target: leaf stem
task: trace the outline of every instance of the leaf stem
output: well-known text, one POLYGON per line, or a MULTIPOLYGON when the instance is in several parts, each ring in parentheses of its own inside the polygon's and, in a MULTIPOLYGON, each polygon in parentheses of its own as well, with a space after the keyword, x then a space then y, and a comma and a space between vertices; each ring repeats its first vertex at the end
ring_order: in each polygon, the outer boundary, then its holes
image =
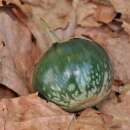
POLYGON ((56 34, 55 32, 50 29, 51 28, 48 24, 45 19, 41 18, 39 19, 42 21, 44 29, 46 29, 47 33, 48 33, 49 37, 52 41, 53 42, 60 42, 61 40, 56 34))

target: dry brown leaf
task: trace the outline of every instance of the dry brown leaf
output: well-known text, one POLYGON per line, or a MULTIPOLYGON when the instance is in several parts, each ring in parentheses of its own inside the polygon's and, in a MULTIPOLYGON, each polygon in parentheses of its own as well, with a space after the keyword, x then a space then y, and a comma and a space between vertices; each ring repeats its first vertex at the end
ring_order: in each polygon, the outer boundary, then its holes
POLYGON ((0 124, 1 122, 0 127, 5 129, 8 130, 68 130, 69 125, 73 118, 73 115, 65 112, 55 105, 51 103, 47 103, 46 101, 39 98, 39 97, 35 95, 31 95, 29 96, 12 99, 4 100, 3 99, 0 103, 0 124))
MULTIPOLYGON (((31 10, 32 10, 30 6, 31 5, 25 4, 21 1, 23 0, 0 0, 0 6, 2 6, 12 4, 16 5, 18 8, 22 9, 23 12, 27 14, 26 15, 30 16, 31 14, 31 10)), ((15 10, 14 9, 14 11, 15 11, 15 10)))
POLYGON ((93 2, 100 3, 98 4, 110 5, 110 0, 90 0, 93 2))
POLYGON ((97 27, 101 25, 101 24, 97 22, 95 17, 97 6, 96 4, 92 3, 88 3, 83 1, 82 3, 82 0, 79 4, 77 12, 77 24, 83 27, 97 27))
POLYGON ((130 73, 129 68, 130 64, 129 60, 130 62, 130 52, 129 54, 130 47, 130 41, 129 36, 125 34, 120 34, 122 35, 118 35, 120 36, 116 38, 109 38, 107 41, 106 48, 108 51, 108 52, 111 56, 112 61, 114 65, 115 75, 115 79, 117 79, 123 81, 125 83, 130 81, 130 73))
POLYGON ((129 19, 130 11, 130 7, 129 9, 130 5, 130 1, 128 0, 123 1, 125 0, 110 0, 111 2, 111 3, 117 12, 120 12, 122 15, 121 19, 122 18, 121 20, 123 24, 122 26, 127 33, 130 34, 130 19, 129 21, 130 17, 129 19))
POLYGON ((77 12, 77 22, 80 26, 85 27, 99 27, 101 24, 101 22, 106 23, 108 23, 112 21, 115 16, 115 12, 113 8, 111 6, 100 4, 93 3, 81 1, 79 4, 77 12))
POLYGON ((130 22, 129 21, 125 21, 124 19, 122 26, 126 32, 130 35, 130 22))
MULTIPOLYGON (((112 121, 108 123, 110 128, 112 129, 110 130, 129 130, 130 128, 130 99, 129 101, 130 95, 130 91, 126 92, 119 96, 120 99, 120 103, 119 100, 115 97, 116 98, 112 98, 107 101, 102 103, 99 108, 100 108, 100 111, 113 117, 112 121)), ((107 121, 106 122, 107 124, 107 121)))
POLYGON ((78 2, 76 1, 67 1, 63 0, 59 2, 53 1, 47 1, 45 0, 41 1, 40 6, 37 5, 39 4, 32 1, 25 0, 24 2, 30 4, 32 8, 32 17, 29 18, 28 26, 35 36, 37 40, 37 44, 39 45, 43 52, 43 53, 54 43, 60 39, 61 40, 66 39, 72 36, 73 36, 76 26, 76 9, 78 2), (50 38, 48 31, 53 31, 57 34, 58 38, 59 39, 52 38, 50 38), (49 25, 49 30, 48 28, 44 21, 49 25))
POLYGON ((32 90, 31 87, 30 82, 32 70, 35 63, 39 56, 40 52, 36 44, 32 42, 31 38, 31 34, 29 30, 23 25, 16 20, 15 17, 11 17, 5 12, 1 12, 0 15, 0 31, 3 38, 2 40, 5 42, 5 47, 2 48, 0 54, 1 52, 0 58, 1 56, 1 66, 2 64, 1 72, 1 83, 6 86, 8 87, 20 95, 23 95, 28 94, 27 85, 30 89, 30 91, 32 90))
POLYGON ((78 27, 75 32, 75 35, 79 37, 84 36, 89 37, 101 44, 104 44, 104 41, 106 44, 106 40, 108 39, 108 34, 106 34, 110 32, 106 32, 108 31, 101 28, 97 28, 93 27, 84 28, 78 27))
POLYGON ((50 5, 56 3, 56 0, 36 0, 38 1, 34 0, 20 0, 25 3, 26 3, 37 6, 40 6, 44 8, 49 8, 50 5))
POLYGON ((5 130, 5 125, 6 121, 5 120, 7 114, 6 103, 5 105, 5 100, 4 99, 0 101, 0 130, 5 130))
POLYGON ((123 1, 125 0, 110 0, 111 2, 111 3, 117 12, 121 13, 122 15, 120 21, 122 21, 123 25, 122 23, 122 26, 126 32, 130 35, 130 16, 129 18, 130 12, 130 7, 129 9, 130 5, 130 1, 128 0, 123 1))
POLYGON ((52 30, 58 28, 65 28, 67 26, 69 18, 70 18, 69 14, 71 13, 72 9, 72 3, 68 1, 64 0, 61 0, 57 2, 56 0, 55 1, 49 0, 50 1, 45 0, 44 2, 44 0, 40 3, 41 7, 37 8, 34 6, 32 6, 32 16, 34 20, 36 16, 37 17, 38 17, 42 18, 47 21, 47 22, 50 26, 52 30))
POLYGON ((23 12, 27 15, 29 19, 36 19, 38 17, 42 18, 47 21, 49 25, 50 25, 52 29, 58 28, 62 28, 66 26, 68 22, 69 14, 70 11, 71 13, 71 5, 72 3, 68 1, 62 0, 58 2, 55 0, 36 0, 38 1, 34 0, 6 0, 6 3, 13 3, 15 4, 22 9, 23 12))
POLYGON ((97 21, 102 22, 107 24, 111 22, 114 18, 116 15, 116 14, 112 6, 98 5, 96 12, 96 19, 97 21))
POLYGON ((71 15, 70 19, 69 20, 68 26, 64 29, 57 29, 54 31, 58 37, 60 39, 64 40, 69 39, 74 36, 75 30, 77 25, 76 20, 76 15, 75 10, 73 10, 70 15, 71 15))
POLYGON ((0 85, 0 99, 3 98, 12 98, 17 96, 17 94, 16 93, 5 86, 1 84, 0 85))
POLYGON ((59 33, 60 31, 58 31, 58 37, 62 39, 64 37, 72 36, 73 32, 74 34, 75 22, 75 12, 73 7, 72 7, 74 3, 74 7, 75 6, 77 2, 68 1, 62 0, 58 2, 57 2, 54 0, 41 0, 37 1, 29 0, 22 0, 20 1, 14 0, 11 2, 12 1, 8 0, 7 1, 8 4, 13 2, 16 6, 20 8, 22 14, 24 13, 27 17, 27 19, 20 17, 20 13, 16 8, 13 10, 15 14, 22 23, 26 25, 34 35, 36 37, 37 43, 40 48, 42 52, 43 55, 53 43, 58 40, 53 39, 53 41, 48 34, 48 31, 53 31, 56 29, 61 31, 61 33, 59 33), (49 26, 50 26, 48 30, 48 28, 45 24, 42 19, 44 19, 49 26))
POLYGON ((20 1, 18 0, 0 0, 0 5, 3 5, 3 3, 9 4, 10 3, 20 3, 20 1))
POLYGON ((86 110, 82 112, 80 116, 79 115, 78 119, 73 122, 72 123, 70 129, 71 130, 108 130, 106 125, 105 124, 105 123, 101 114, 101 113, 96 111, 92 109, 86 109, 86 110))
POLYGON ((9 55, 11 55, 6 47, 3 47, 0 52, 0 60, 1 58, 0 62, 1 60, 0 67, 0 83, 6 86, 17 93, 17 94, 21 95, 25 95, 28 94, 28 91, 26 87, 25 88, 25 84, 19 76, 17 75, 15 66, 14 65, 12 57, 9 55))
POLYGON ((130 1, 128 0, 110 0, 111 4, 112 4, 116 11, 117 12, 119 12, 123 14, 124 15, 129 15, 130 13, 130 7, 129 9, 130 5, 130 1))

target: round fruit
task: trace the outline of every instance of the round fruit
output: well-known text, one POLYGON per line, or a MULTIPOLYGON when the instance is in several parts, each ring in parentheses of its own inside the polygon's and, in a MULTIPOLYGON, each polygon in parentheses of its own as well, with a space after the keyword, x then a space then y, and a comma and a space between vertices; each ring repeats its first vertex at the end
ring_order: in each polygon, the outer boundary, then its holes
POLYGON ((111 86, 113 78, 113 74, 111 62, 107 54, 103 48, 95 42, 88 40, 77 38, 73 38, 72 40, 66 41, 61 44, 57 43, 55 43, 41 59, 39 63, 37 65, 34 71, 33 80, 33 85, 35 89, 49 101, 53 102, 60 106, 64 109, 70 112, 80 111, 81 110, 88 106, 90 106, 94 105, 100 101, 106 96, 108 95, 111 90, 111 86))

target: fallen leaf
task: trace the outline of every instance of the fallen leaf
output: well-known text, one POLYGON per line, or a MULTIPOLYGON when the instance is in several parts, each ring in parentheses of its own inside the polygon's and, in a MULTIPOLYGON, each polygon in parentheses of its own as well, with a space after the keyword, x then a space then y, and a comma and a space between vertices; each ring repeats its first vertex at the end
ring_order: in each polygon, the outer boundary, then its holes
POLYGON ((61 38, 61 42, 63 40, 69 39, 73 37, 74 37, 74 35, 77 24, 76 21, 77 23, 76 19, 76 15, 75 10, 73 10, 70 15, 71 15, 70 19, 69 20, 68 26, 64 29, 57 29, 53 32, 57 34, 55 35, 57 35, 60 40, 61 38))
POLYGON ((108 51, 108 52, 111 56, 112 61, 115 67, 114 66, 115 74, 115 79, 118 79, 126 83, 130 81, 130 72, 128 68, 129 64, 130 57, 129 48, 130 50, 130 45, 129 36, 124 34, 121 34, 120 36, 116 38, 108 39, 108 41, 109 45, 107 46, 106 44, 106 47, 108 51))
POLYGON ((130 21, 125 21, 124 19, 122 26, 126 32, 130 35, 130 21))
POLYGON ((37 6, 40 6, 45 8, 49 8, 52 4, 56 3, 56 0, 36 0, 38 1, 32 0, 21 0, 24 4, 28 3, 29 4, 37 6))
POLYGON ((111 22, 114 18, 116 16, 116 12, 115 12, 113 7, 111 6, 106 6, 101 4, 99 5, 98 6, 96 12, 96 16, 95 16, 97 21, 102 22, 107 24, 111 22))
POLYGON ((79 7, 77 11, 77 24, 83 27, 97 27, 101 25, 101 24, 96 21, 96 17, 95 17, 97 6, 97 5, 93 3, 90 3, 82 1, 80 2, 78 7, 79 7))
POLYGON ((17 75, 15 66, 14 65, 12 57, 10 57, 10 54, 7 48, 6 47, 2 47, 4 48, 1 48, 0 55, 0 60, 1 58, 0 63, 0 83, 11 89, 13 91, 20 95, 24 95, 28 94, 28 92, 27 88, 26 88, 24 83, 21 78, 17 75))
POLYGON ((0 101, 0 130, 5 130, 5 126, 6 120, 5 120, 7 113, 6 105, 5 104, 6 100, 4 99, 0 101))
POLYGON ((130 1, 128 0, 123 1, 125 0, 110 0, 111 4, 112 4, 116 11, 117 12, 119 12, 123 14, 124 15, 129 15, 130 13, 130 7, 129 9, 130 5, 130 1))
POLYGON ((36 44, 33 42, 32 41, 32 36, 30 32, 27 27, 26 27, 20 23, 12 16, 13 17, 9 16, 6 12, 1 12, 0 15, 0 32, 2 36, 5 46, 1 49, 2 51, 0 52, 1 62, 2 67, 1 68, 1 83, 14 91, 18 94, 20 95, 24 95, 28 94, 29 91, 32 91, 32 86, 30 81, 31 81, 32 72, 34 65, 40 54, 40 51, 36 44))
MULTIPOLYGON (((9 5, 13 5, 12 4, 16 6, 22 10, 26 15, 30 16, 31 14, 31 9, 30 5, 26 4, 23 3, 22 0, 0 0, 0 5, 1 7, 9 5)), ((12 9, 15 11, 16 11, 14 8, 12 9)))
POLYGON ((1 84, 0 85, 0 99, 5 98, 12 98, 17 96, 17 94, 16 93, 5 86, 1 84))
POLYGON ((114 0, 110 0, 111 2, 111 3, 117 12, 121 13, 122 15, 120 20, 121 20, 123 24, 122 25, 122 26, 126 32, 130 35, 130 19, 129 14, 130 16, 130 10, 129 5, 130 7, 130 1, 128 0, 122 1, 124 0, 117 0, 119 1, 114 0))
POLYGON ((111 5, 110 0, 92 0, 92 2, 96 2, 98 4, 111 5))
POLYGON ((37 43, 41 49, 43 53, 44 54, 52 45, 54 43, 58 41, 58 42, 73 36, 76 26, 76 9, 78 2, 73 1, 73 2, 66 1, 62 0, 62 1, 56 3, 56 1, 41 1, 41 2, 40 6, 36 5, 39 4, 32 1, 25 0, 24 2, 29 4, 32 5, 32 17, 29 18, 28 26, 36 38, 37 39, 37 43), (53 31, 57 36, 57 38, 55 38, 54 34, 53 36, 49 36, 52 32, 53 31), (61 10, 62 7, 62 12, 58 10, 61 10), (37 8, 35 7, 38 6, 37 8), (47 33, 50 32, 51 32, 51 33, 47 33), (53 19, 53 23, 52 21, 53 19))
POLYGON ((73 114, 69 114, 65 112, 55 105, 51 103, 47 103, 46 101, 41 99, 36 95, 35 94, 29 96, 11 99, 2 100, 0 103, 0 109, 1 125, 0 126, 7 130, 57 130, 61 129, 64 130, 68 130, 69 125, 73 118, 73 114))
POLYGON ((71 130, 108 130, 106 125, 105 124, 105 123, 101 114, 101 113, 92 109, 88 109, 90 108, 87 109, 81 113, 81 115, 76 120, 72 122, 70 129, 71 130))
POLYGON ((106 40, 108 39, 108 33, 111 33, 108 31, 103 29, 103 28, 89 27, 85 28, 77 27, 76 32, 75 30, 75 35, 79 37, 83 37, 82 36, 84 37, 91 38, 99 43, 103 45, 105 42, 106 44, 106 40))
POLYGON ((112 7, 109 5, 99 4, 88 2, 81 1, 80 3, 79 1, 79 6, 77 7, 79 7, 77 11, 77 24, 83 27, 98 27, 102 25, 102 23, 110 23, 112 21, 116 14, 113 8, 114 7, 112 7))
POLYGON ((125 84, 125 85, 120 87, 119 89, 119 93, 123 94, 130 90, 130 84, 125 84))
POLYGON ((119 96, 120 100, 120 101, 119 103, 116 97, 114 98, 112 98, 107 101, 102 103, 99 108, 100 110, 100 111, 113 117, 112 121, 111 122, 110 124, 109 122, 109 126, 111 130, 129 130, 130 126, 130 99, 129 101, 130 95, 130 91, 128 91, 119 96))
POLYGON ((50 27, 52 30, 55 29, 60 28, 64 28, 66 27, 68 23, 68 20, 70 17, 69 13, 70 14, 72 10, 72 7, 71 2, 65 0, 61 0, 57 2, 56 0, 55 1, 49 0, 50 1, 44 0, 46 1, 42 0, 40 4, 41 4, 41 8, 35 8, 35 6, 32 6, 32 17, 34 20, 37 16, 38 17, 42 18, 47 21, 48 25, 50 25, 50 27))

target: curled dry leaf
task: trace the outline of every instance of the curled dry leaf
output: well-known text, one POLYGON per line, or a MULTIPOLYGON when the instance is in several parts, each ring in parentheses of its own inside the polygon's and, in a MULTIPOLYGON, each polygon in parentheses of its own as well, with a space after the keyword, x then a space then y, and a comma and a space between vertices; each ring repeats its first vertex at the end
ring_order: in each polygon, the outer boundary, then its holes
MULTIPOLYGON (((28 18, 32 20, 33 19, 38 19, 36 17, 42 18, 46 20, 51 27, 51 28, 55 29, 56 28, 62 28, 66 26, 67 25, 67 21, 69 17, 69 13, 71 10, 71 2, 63 0, 57 2, 56 0, 36 0, 38 1, 34 0, 6 0, 6 3, 13 3, 19 7, 20 7, 20 8, 28 17, 28 18)), ((38 24, 38 21, 36 20, 35 22, 37 21, 38 24)), ((26 20, 25 22, 27 22, 26 20)))
POLYGON ((124 19, 122 26, 126 32, 130 35, 130 21, 125 21, 124 19))
POLYGON ((88 36, 94 40, 102 45, 106 50, 110 56, 111 60, 112 60, 115 73, 115 79, 123 81, 125 83, 130 81, 130 73, 129 69, 130 63, 130 52, 129 54, 130 46, 130 40, 128 35, 122 31, 123 32, 114 33, 109 29, 105 27, 106 28, 101 27, 103 28, 77 28, 76 35, 81 35, 79 36, 85 35, 83 36, 88 36))
POLYGON ((108 123, 107 121, 105 122, 109 124, 109 128, 112 130, 129 130, 130 126, 130 99, 129 101, 130 95, 130 91, 128 91, 124 93, 117 98, 120 98, 120 100, 117 100, 116 96, 115 98, 112 98, 106 102, 104 102, 100 105, 99 110, 100 108, 100 111, 104 113, 112 116, 113 117, 112 121, 108 123))
POLYGON ((54 37, 54 35, 52 39, 51 40, 50 36, 48 32, 50 31, 54 31, 57 35, 58 36, 58 41, 59 39, 61 40, 66 39, 69 37, 73 36, 76 26, 76 16, 75 5, 76 7, 78 2, 72 1, 74 2, 62 0, 58 2, 49 0, 50 1, 42 0, 39 7, 38 5, 39 4, 32 1, 25 0, 24 2, 30 4, 32 8, 32 17, 29 18, 28 26, 33 33, 37 39, 37 42, 44 53, 51 45, 57 41, 54 37), (48 27, 47 27, 49 24, 49 30, 48 27), (44 23, 46 22, 47 24, 44 23), (37 9, 36 7, 37 6, 37 9))
MULTIPOLYGON (((1 21, 0 19, 1 25, 2 25, 0 30, 3 34, 4 40, 7 44, 6 47, 10 54, 9 59, 12 58, 11 60, 14 72, 17 73, 15 77, 11 76, 14 81, 17 77, 19 77, 16 82, 15 80, 15 85, 11 82, 13 87, 8 86, 17 93, 21 95, 25 95, 25 92, 21 90, 24 86, 27 92, 26 85, 29 89, 29 91, 33 91, 31 85, 31 78, 32 74, 33 66, 38 59, 40 55, 40 49, 38 49, 37 45, 32 43, 30 31, 36 36, 37 43, 41 49, 42 51, 42 55, 52 44, 52 43, 48 45, 49 42, 51 42, 46 34, 45 29, 42 22, 40 18, 47 19, 48 23, 48 18, 50 22, 53 20, 54 25, 49 28, 54 29, 58 24, 58 27, 62 27, 64 28, 67 24, 67 28, 63 32, 64 37, 66 37, 73 34, 75 27, 76 23, 75 22, 75 13, 73 9, 73 12, 71 7, 72 7, 71 3, 63 0, 61 1, 57 3, 54 0, 53 2, 49 1, 43 1, 42 3, 43 5, 37 8, 36 8, 32 6, 30 11, 29 14, 32 14, 32 18, 28 17, 28 20, 21 17, 21 19, 20 19, 19 12, 14 8, 16 15, 19 19, 15 19, 12 14, 5 10, 4 9, 5 13, 1 13, 1 21), (27 26, 25 26, 21 25, 17 20, 20 20, 21 23, 27 26), (12 16, 12 18, 7 15, 6 13, 10 13, 8 14, 12 16), (61 11, 58 10, 64 10, 62 15, 61 11), (29 30, 25 27, 28 26, 29 30), (71 17, 71 19, 67 19, 71 17), (57 23, 57 25, 54 24, 57 23), (54 11, 51 10, 53 9, 54 11), (70 17, 69 15, 70 12, 70 17), (10 24, 7 23, 9 22, 10 24), (14 30, 13 32, 11 31, 14 30), (20 83, 21 85, 18 84, 20 83), (18 86, 17 88, 15 87, 18 86)), ((11 2, 10 0, 6 0, 6 4, 12 3, 19 7, 26 12, 27 16, 29 16, 26 10, 24 10, 23 5, 21 5, 20 1, 15 0, 11 2)), ((5 84, 7 86, 11 84, 5 84)), ((53 24, 51 24, 47 23, 51 25, 53 24)), ((8 69, 11 70, 13 69, 8 69)), ((7 78, 2 78, 5 79, 7 78)))
POLYGON ((105 30, 102 28, 89 27, 85 28, 78 27, 75 32, 75 35, 79 37, 81 36, 86 37, 92 38, 94 40, 103 45, 105 45, 103 44, 107 42, 106 41, 108 38, 108 34, 107 33, 111 32, 106 30, 105 30))
POLYGON ((124 34, 120 34, 122 35, 118 35, 120 36, 116 38, 110 38, 107 40, 108 44, 106 44, 106 48, 108 51, 108 52, 111 56, 112 61, 114 65, 115 75, 115 79, 117 79, 123 81, 125 83, 130 81, 130 73, 129 69, 130 54, 129 52, 130 48, 130 43, 129 36, 124 34))
POLYGON ((112 6, 98 5, 98 6, 96 10, 96 20, 100 22, 106 23, 107 24, 111 22, 114 18, 116 15, 116 14, 113 7, 112 6))
POLYGON ((110 5, 110 0, 92 0, 92 2, 95 2, 99 4, 110 5))
POLYGON ((1 84, 0 85, 0 99, 5 98, 12 98, 17 96, 17 94, 13 91, 5 86, 1 84))
POLYGON ((130 13, 130 7, 129 9, 130 5, 130 1, 128 0, 123 1, 125 0, 110 0, 111 4, 112 4, 116 11, 117 12, 119 12, 123 14, 124 15, 129 15, 130 13))
POLYGON ((12 3, 19 3, 21 1, 17 0, 0 0, 0 5, 3 5, 3 3, 7 3, 5 4, 12 3))
MULTIPOLYGON (((21 1, 23 0, 0 0, 0 6, 3 6, 11 4, 17 5, 16 6, 21 8, 24 13, 26 13, 26 15, 30 15, 31 11, 31 7, 27 4, 25 4, 21 1)), ((14 11, 16 11, 15 8, 14 11)))
POLYGON ((82 112, 80 116, 79 115, 78 119, 73 122, 72 123, 70 129, 71 130, 108 130, 106 125, 105 124, 104 120, 100 112, 98 112, 92 109, 86 109, 86 110, 82 112))
POLYGON ((4 99, 0 101, 0 130, 5 130, 5 125, 6 121, 5 120, 7 114, 6 103, 5 105, 6 99, 5 101, 4 99))
POLYGON ((103 23, 110 23, 113 19, 114 18, 116 13, 115 12, 113 8, 114 7, 109 6, 111 5, 98 4, 87 2, 81 1, 79 4, 77 12, 77 22, 80 26, 85 27, 99 27, 101 25, 101 21, 103 23))
POLYGON ((2 77, 0 82, 4 85, 8 87, 20 95, 24 95, 28 94, 29 91, 32 91, 32 89, 29 81, 31 80, 31 75, 33 67, 40 54, 39 48, 38 48, 36 44, 32 42, 31 35, 30 31, 23 25, 16 20, 14 16, 10 17, 6 12, 1 12, 0 15, 0 31, 2 35, 3 39, 3 40, 5 43, 5 47, 2 48, 0 54, 1 52, 0 58, 1 56, 1 64, 2 66, 0 75, 2 77))
POLYGON ((68 23, 68 19, 70 18, 69 14, 71 13, 72 9, 72 3, 66 0, 61 0, 57 2, 56 0, 52 1, 53 0, 46 1, 48 0, 43 0, 43 2, 42 0, 40 4, 42 5, 38 8, 35 8, 35 6, 32 6, 32 16, 34 20, 36 18, 34 17, 38 17, 42 18, 47 21, 48 25, 50 25, 50 26, 52 30, 58 28, 64 28, 66 27, 68 23))
POLYGON ((65 40, 70 38, 74 36, 75 30, 77 25, 76 20, 76 15, 75 10, 73 10, 70 15, 71 15, 71 16, 68 22, 69 22, 66 28, 64 29, 56 29, 55 32, 58 37, 59 38, 64 40, 65 38, 65 40))
MULTIPOLYGON (((18 15, 18 18, 24 22, 24 23, 30 30, 34 35, 36 37, 37 43, 40 48, 42 52, 43 55, 53 43, 57 41, 58 40, 52 39, 54 38, 51 39, 49 34, 48 31, 54 31, 55 29, 58 30, 58 34, 59 38, 65 37, 66 38, 69 34, 70 36, 73 34, 75 25, 75 21, 73 22, 72 22, 75 16, 72 6, 72 2, 67 1, 63 0, 57 2, 54 0, 41 0, 37 1, 29 0, 22 0, 23 5, 17 4, 15 1, 15 4, 19 6, 26 15, 27 17, 28 15, 28 19, 21 19, 18 15), (48 28, 45 23, 46 22, 49 26, 49 30, 48 28), (26 5, 25 7, 23 6, 26 5), (45 22, 42 21, 44 20, 45 22)), ((56 32, 57 34, 57 31, 56 32)))
POLYGON ((125 0, 110 0, 111 2, 111 3, 117 12, 121 13, 122 15, 122 20, 121 18, 123 25, 122 26, 126 32, 130 35, 130 17, 129 19, 130 11, 130 7, 129 9, 130 5, 130 1, 128 0, 123 1, 125 0))
POLYGON ((0 66, 0 83, 8 87, 12 90, 19 94, 20 95, 24 94, 23 95, 29 94, 28 93, 28 92, 27 88, 26 88, 24 83, 21 78, 17 75, 15 67, 13 61, 12 57, 11 57, 9 52, 7 48, 6 47, 2 47, 4 48, 1 48, 0 53, 0 57, 1 61, 0 66))
POLYGON ((51 103, 47 103, 47 102, 41 99, 35 95, 29 95, 31 96, 17 98, 13 99, 3 100, 0 102, 0 110, 1 124, 0 126, 7 130, 60 130, 58 129, 64 130, 68 130, 69 125, 73 118, 73 115, 65 112, 55 105, 51 103))
POLYGON ((119 93, 123 94, 127 92, 128 91, 130 91, 130 84, 126 84, 126 85, 120 87, 119 89, 119 93))
POLYGON ((37 6, 42 6, 40 5, 42 2, 42 0, 20 0, 24 3, 26 3, 31 4, 37 6))
POLYGON ((89 3, 83 2, 82 1, 80 2, 78 7, 79 7, 77 11, 77 24, 83 27, 95 27, 93 26, 97 27, 101 25, 101 24, 97 22, 95 17, 97 6, 97 5, 93 3, 89 3))

